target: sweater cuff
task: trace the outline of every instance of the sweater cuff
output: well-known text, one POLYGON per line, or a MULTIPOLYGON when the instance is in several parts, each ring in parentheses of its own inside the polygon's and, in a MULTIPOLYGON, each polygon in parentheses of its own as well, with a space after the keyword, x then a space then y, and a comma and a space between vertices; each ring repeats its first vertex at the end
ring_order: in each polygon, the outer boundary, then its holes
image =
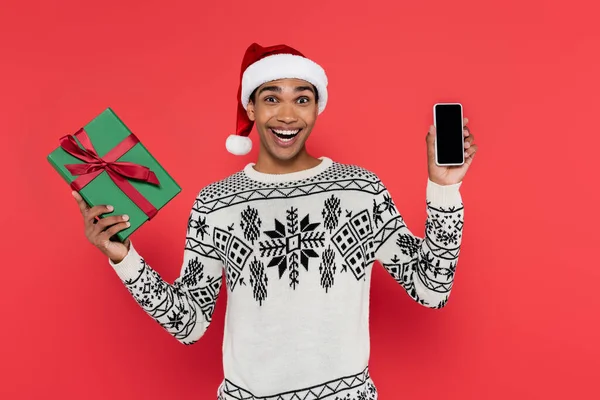
POLYGON ((426 195, 427 201, 433 204, 438 205, 447 205, 462 204, 462 198, 459 190, 461 185, 462 185, 462 181, 455 184, 447 185, 440 185, 432 181, 428 178, 426 190, 426 195))
POLYGON ((113 268, 119 277, 123 282, 128 281, 132 281, 136 279, 139 275, 143 267, 144 262, 141 256, 139 255, 134 247, 132 242, 130 242, 129 250, 126 256, 118 263, 114 263, 110 258, 108 259, 109 263, 113 268))

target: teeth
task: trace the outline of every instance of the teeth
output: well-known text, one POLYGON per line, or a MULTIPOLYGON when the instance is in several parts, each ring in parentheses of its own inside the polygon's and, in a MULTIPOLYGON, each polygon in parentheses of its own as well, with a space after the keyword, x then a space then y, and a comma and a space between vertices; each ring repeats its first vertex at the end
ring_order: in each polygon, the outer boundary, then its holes
POLYGON ((294 136, 299 132, 299 128, 298 130, 278 130, 272 129, 274 132, 280 135, 289 136, 294 136))

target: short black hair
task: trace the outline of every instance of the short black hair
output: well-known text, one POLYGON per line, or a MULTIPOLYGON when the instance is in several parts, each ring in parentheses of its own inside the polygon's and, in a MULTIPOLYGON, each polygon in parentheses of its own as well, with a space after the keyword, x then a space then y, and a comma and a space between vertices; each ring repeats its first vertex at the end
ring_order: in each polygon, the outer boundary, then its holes
MULTIPOLYGON (((314 91, 315 97, 315 102, 318 103, 319 99, 319 94, 317 89, 312 83, 311 85, 314 91)), ((257 87, 251 94, 249 98, 250 101, 255 102, 256 93, 258 89, 257 87)))

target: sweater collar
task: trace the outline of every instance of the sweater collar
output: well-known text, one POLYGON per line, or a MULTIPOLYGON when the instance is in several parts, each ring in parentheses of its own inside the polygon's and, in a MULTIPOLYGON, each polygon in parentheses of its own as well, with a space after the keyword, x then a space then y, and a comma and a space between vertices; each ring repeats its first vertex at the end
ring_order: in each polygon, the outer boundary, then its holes
POLYGON ((318 157, 322 162, 314 167, 290 173, 278 174, 273 174, 260 172, 254 169, 255 163, 249 163, 244 168, 244 172, 248 178, 256 181, 269 183, 280 182, 290 182, 309 178, 315 176, 324 171, 332 165, 333 161, 327 157, 318 157))

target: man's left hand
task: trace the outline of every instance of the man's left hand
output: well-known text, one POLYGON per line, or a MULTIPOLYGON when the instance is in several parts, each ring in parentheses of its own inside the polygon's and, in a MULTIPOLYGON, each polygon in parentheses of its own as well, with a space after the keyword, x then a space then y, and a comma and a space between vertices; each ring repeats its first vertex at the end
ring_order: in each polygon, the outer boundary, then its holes
POLYGON ((462 181, 468 169, 472 163, 475 154, 478 149, 477 145, 473 144, 474 137, 467 126, 468 118, 463 118, 463 132, 465 152, 465 161, 463 165, 457 166, 438 166, 435 161, 435 127, 431 125, 426 137, 428 160, 428 172, 430 180, 440 185, 449 185, 458 183, 462 181))

